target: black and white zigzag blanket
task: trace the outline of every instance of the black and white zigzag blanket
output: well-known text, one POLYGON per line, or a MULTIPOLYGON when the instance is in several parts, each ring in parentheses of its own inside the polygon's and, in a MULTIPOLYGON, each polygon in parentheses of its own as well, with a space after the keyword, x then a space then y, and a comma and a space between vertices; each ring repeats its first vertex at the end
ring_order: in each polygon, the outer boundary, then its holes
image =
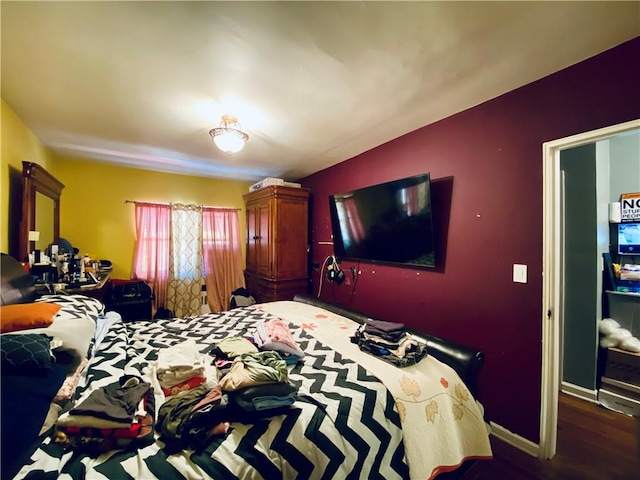
MULTIPOLYGON (((232 423, 226 436, 214 437, 203 451, 184 450, 177 453, 167 453, 161 440, 135 451, 111 451, 98 456, 64 450, 47 438, 17 475, 18 479, 62 478, 67 479, 217 479, 398 479, 409 478, 400 417, 393 398, 385 386, 361 366, 320 342, 302 327, 290 323, 291 332, 305 354, 305 359, 290 371, 290 380, 299 387, 298 399, 285 413, 268 419, 232 423)), ((190 318, 114 324, 91 360, 75 398, 86 396, 90 391, 112 383, 124 374, 146 375, 150 364, 157 360, 159 350, 192 338, 203 352, 227 336, 250 334, 258 321, 274 318, 271 314, 253 306, 190 318)))

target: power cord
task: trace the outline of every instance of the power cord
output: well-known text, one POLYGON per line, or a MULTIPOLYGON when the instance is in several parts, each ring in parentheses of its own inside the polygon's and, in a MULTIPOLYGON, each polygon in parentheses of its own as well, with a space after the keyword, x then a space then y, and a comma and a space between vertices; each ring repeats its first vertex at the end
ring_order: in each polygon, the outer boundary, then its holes
POLYGON ((326 257, 321 267, 320 272, 320 276, 319 287, 317 297, 318 298, 320 297, 323 284, 324 276, 324 272, 325 268, 330 260, 333 261, 333 256, 331 255, 326 257))
POLYGON ((328 264, 328 280, 333 283, 334 281, 337 285, 341 285, 345 279, 345 275, 341 268, 339 263, 334 255, 332 255, 331 259, 328 264))
POLYGON ((334 282, 338 285, 341 285, 345 279, 345 274, 341 268, 334 254, 326 257, 322 265, 320 272, 320 277, 319 288, 317 297, 319 298, 321 293, 324 277, 325 276, 324 272, 326 267, 328 281, 332 283, 334 282))
POLYGON ((360 274, 356 273, 360 271, 360 264, 358 261, 358 265, 357 267, 352 265, 350 268, 351 275, 352 279, 352 286, 350 294, 353 295, 355 292, 355 290, 358 277, 359 279, 359 275, 360 274))

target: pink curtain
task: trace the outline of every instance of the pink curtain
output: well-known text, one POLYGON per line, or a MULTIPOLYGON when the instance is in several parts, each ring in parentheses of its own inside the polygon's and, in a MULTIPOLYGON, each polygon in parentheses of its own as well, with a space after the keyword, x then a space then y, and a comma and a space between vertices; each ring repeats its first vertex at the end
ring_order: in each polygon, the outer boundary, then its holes
POLYGON ((234 210, 204 207, 202 211, 203 219, 203 256, 205 272, 205 280, 208 304, 212 312, 219 312, 228 309, 231 292, 240 287, 245 287, 245 282, 242 267, 241 239, 239 225, 238 211, 234 210))
POLYGON ((169 272, 170 250, 171 209, 169 205, 150 204, 135 202, 136 241, 133 266, 132 279, 146 281, 153 290, 155 298, 154 302, 156 307, 166 306, 167 287, 169 272))
POLYGON ((348 228, 350 239, 354 242, 360 242, 364 238, 365 234, 364 228, 358 212, 357 205, 352 197, 348 197, 344 199, 344 206, 346 211, 348 223, 348 228))
MULTIPOLYGON (((404 190, 405 200, 405 209, 408 216, 414 215, 418 214, 421 206, 420 196, 420 187, 424 187, 424 183, 423 185, 417 185, 405 188, 404 190)), ((423 200, 425 195, 422 195, 423 200)))

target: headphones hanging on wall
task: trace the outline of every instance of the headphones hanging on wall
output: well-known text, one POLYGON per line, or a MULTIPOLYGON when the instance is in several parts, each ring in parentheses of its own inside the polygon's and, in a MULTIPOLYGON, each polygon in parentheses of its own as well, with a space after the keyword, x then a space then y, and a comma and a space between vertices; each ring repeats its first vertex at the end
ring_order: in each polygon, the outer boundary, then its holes
POLYGON ((345 275, 340 266, 335 256, 336 255, 332 255, 327 258, 327 278, 329 282, 334 282, 339 285, 344 281, 345 275))

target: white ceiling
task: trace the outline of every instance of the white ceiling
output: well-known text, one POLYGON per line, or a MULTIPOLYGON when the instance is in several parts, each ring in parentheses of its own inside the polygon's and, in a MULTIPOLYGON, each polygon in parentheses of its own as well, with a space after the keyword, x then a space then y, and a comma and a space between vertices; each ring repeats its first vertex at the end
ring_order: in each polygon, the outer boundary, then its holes
POLYGON ((1 96, 44 144, 62 155, 170 172, 253 181, 271 176, 294 180, 344 160, 404 134, 517 88, 613 47, 640 34, 640 2, 88 2, 1 2, 1 96), (218 151, 207 132, 219 124, 222 114, 234 114, 250 137, 245 149, 231 157, 218 151))

